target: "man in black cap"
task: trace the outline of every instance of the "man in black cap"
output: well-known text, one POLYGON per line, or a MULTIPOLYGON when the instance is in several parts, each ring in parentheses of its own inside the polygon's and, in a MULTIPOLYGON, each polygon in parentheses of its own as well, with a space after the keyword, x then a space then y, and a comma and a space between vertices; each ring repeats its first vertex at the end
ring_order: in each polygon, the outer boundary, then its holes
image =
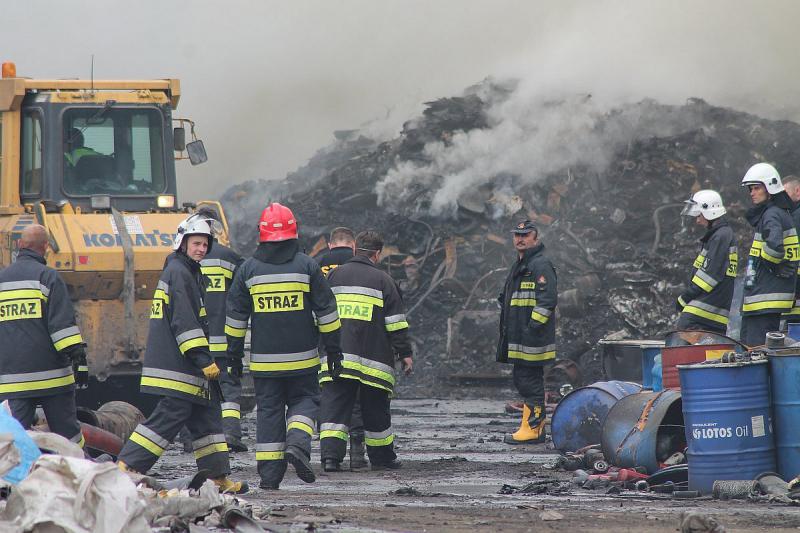
POLYGON ((500 336, 496 361, 513 364, 513 381, 524 401, 523 415, 520 427, 514 434, 505 436, 505 442, 511 444, 543 443, 545 439, 545 416, 543 366, 555 359, 555 308, 557 304, 557 277, 553 265, 544 255, 544 246, 540 241, 537 227, 528 219, 517 224, 512 231, 514 247, 518 254, 518 259, 511 268, 503 290, 498 299, 502 307, 500 321, 500 336))

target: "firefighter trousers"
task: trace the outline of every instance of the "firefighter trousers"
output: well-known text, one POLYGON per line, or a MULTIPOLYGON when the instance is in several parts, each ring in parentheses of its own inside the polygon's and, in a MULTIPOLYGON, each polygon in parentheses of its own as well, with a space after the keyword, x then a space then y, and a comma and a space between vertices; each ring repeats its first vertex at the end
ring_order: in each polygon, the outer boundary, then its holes
POLYGON ((766 333, 772 331, 778 331, 780 324, 781 316, 778 312, 774 314, 767 314, 742 316, 740 334, 740 341, 747 346, 757 346, 766 344, 766 333))
POLYGON ((533 411, 535 406, 544 407, 545 394, 544 383, 544 367, 518 364, 513 364, 513 382, 516 388, 522 397, 525 404, 533 411))
POLYGON ((316 373, 269 378, 254 378, 257 411, 256 454, 257 468, 263 484, 277 486, 283 479, 287 466, 285 450, 290 447, 301 452, 310 459, 312 436, 314 432, 320 404, 319 386, 316 373))
POLYGON ((221 371, 218 379, 223 393, 222 414, 224 434, 241 440, 242 432, 240 421, 241 416, 240 409, 240 400, 242 393, 241 377, 231 375, 229 371, 227 358, 217 358, 216 363, 221 371))
POLYGON ((387 391, 363 384, 359 380, 341 378, 325 383, 322 388, 320 438, 321 456, 322 460, 331 459, 341 462, 345 456, 354 404, 359 394, 363 420, 365 443, 371 465, 386 464, 396 459, 393 443, 394 437, 391 426, 390 395, 387 391))
POLYGON ((148 472, 185 425, 191 434, 194 457, 199 470, 210 470, 209 478, 215 478, 229 474, 230 470, 228 449, 222 427, 221 409, 219 402, 213 402, 209 405, 201 405, 188 400, 171 397, 162 397, 154 410, 145 422, 138 425, 117 458, 136 471, 143 474, 148 472))
POLYGON ((84 440, 77 416, 75 394, 74 390, 64 393, 34 398, 17 398, 9 399, 9 404, 12 414, 27 431, 33 424, 37 405, 41 405, 50 431, 60 435, 84 448, 84 440))

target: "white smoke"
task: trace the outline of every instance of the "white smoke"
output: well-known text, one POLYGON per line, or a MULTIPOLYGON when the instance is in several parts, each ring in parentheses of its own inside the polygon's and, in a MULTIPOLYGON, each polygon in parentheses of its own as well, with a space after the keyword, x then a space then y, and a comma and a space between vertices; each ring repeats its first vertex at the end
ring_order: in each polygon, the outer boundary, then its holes
POLYGON ((383 204, 396 207, 402 205, 422 188, 427 191, 424 196, 429 202, 428 210, 435 215, 453 215, 461 196, 487 184, 492 184, 498 177, 513 176, 517 185, 536 182, 552 174, 576 167, 596 172, 605 170, 615 153, 637 139, 658 135, 670 135, 698 126, 690 114, 670 112, 671 108, 650 102, 645 105, 624 105, 617 108, 588 95, 555 96, 542 93, 530 85, 522 84, 509 98, 488 108, 489 128, 455 132, 447 141, 429 142, 424 149, 425 162, 403 161, 390 171, 377 185, 379 200, 383 204))

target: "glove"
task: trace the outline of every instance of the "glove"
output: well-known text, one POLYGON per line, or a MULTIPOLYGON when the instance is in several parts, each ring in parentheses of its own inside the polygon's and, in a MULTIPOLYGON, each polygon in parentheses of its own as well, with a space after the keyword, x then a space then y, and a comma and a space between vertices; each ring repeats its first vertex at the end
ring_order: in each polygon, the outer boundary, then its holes
POLYGON ((220 373, 220 368, 213 362, 206 367, 202 369, 202 371, 206 378, 210 380, 214 380, 217 379, 220 373))
POLYGON ((77 345, 70 351, 69 356, 71 360, 76 383, 78 389, 84 389, 88 388, 89 378, 89 372, 86 353, 83 345, 77 345))
POLYGON ((340 375, 343 369, 342 362, 344 357, 342 352, 341 351, 337 352, 327 352, 327 358, 328 370, 330 374, 333 379, 337 379, 340 375))
POLYGON ((243 374, 243 358, 235 356, 231 357, 230 354, 227 360, 228 364, 228 371, 231 376, 241 378, 243 374))

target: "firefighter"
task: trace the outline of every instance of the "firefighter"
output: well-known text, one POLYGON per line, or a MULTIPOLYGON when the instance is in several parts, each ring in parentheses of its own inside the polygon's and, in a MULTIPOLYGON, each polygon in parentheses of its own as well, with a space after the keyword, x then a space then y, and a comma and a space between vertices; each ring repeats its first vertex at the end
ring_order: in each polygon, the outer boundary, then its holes
POLYGON ((497 361, 513 364, 513 378, 515 386, 523 398, 523 413, 519 429, 511 435, 506 435, 505 442, 511 444, 542 443, 545 439, 545 418, 543 366, 555 358, 555 310, 557 303, 557 277, 553 265, 544 254, 544 245, 539 237, 538 229, 531 221, 526 220, 517 224, 513 230, 513 243, 518 255, 517 260, 510 270, 503 290, 498 299, 502 307, 500 319, 500 339, 498 344, 497 361))
POLYGON ((254 378, 257 409, 257 435, 256 456, 261 488, 272 490, 279 488, 289 462, 301 480, 311 484, 316 478, 310 463, 311 440, 315 429, 319 406, 319 388, 317 377, 320 361, 318 347, 320 334, 328 356, 334 359, 342 358, 339 343, 340 323, 333 294, 318 264, 299 249, 297 221, 290 209, 278 203, 273 203, 263 210, 259 225, 259 244, 253 256, 245 261, 236 272, 228 297, 226 327, 229 353, 240 355, 249 318, 251 322, 251 344, 250 371, 254 378))
POLYGON ((221 408, 221 391, 217 381, 220 371, 209 350, 207 314, 204 304, 204 286, 200 263, 213 243, 215 221, 194 213, 178 226, 173 248, 174 252, 167 259, 153 296, 145 357, 141 380, 141 392, 161 396, 156 407, 145 422, 137 426, 119 455, 119 468, 146 474, 185 425, 192 434, 194 454, 198 469, 206 469, 221 492, 244 493, 249 489, 245 482, 235 482, 228 478, 230 471, 228 449, 223 431, 221 408))
MULTIPOLYGON (((242 391, 241 379, 243 372, 243 354, 236 354, 230 357, 227 353, 227 341, 225 335, 226 304, 227 296, 235 271, 243 260, 239 254, 215 240, 212 247, 201 261, 201 270, 205 278, 206 296, 205 301, 209 327, 209 348, 220 371, 219 382, 221 386, 224 399, 221 406, 224 432, 229 450, 233 452, 247 452, 248 448, 242 441, 240 402, 242 391)), ((203 208, 197 211, 202 216, 219 222, 219 215, 213 209, 203 208)))
MULTIPOLYGON (((796 176, 790 175, 782 180, 783 185, 787 194, 793 202, 793 207, 791 211, 792 219, 796 230, 800 236, 800 180, 796 176)), ((792 309, 783 315, 786 320, 787 324, 793 324, 800 323, 800 267, 798 267, 798 275, 795 287, 795 300, 792 309)))
POLYGON ((0 345, 5 347, 0 358, 0 400, 8 399, 12 414, 26 430, 33 424, 37 405, 41 405, 51 431, 59 434, 83 447, 84 441, 76 414, 75 384, 82 388, 88 384, 88 369, 84 343, 76 323, 74 311, 66 285, 56 270, 46 266, 45 256, 48 248, 48 232, 42 225, 31 225, 23 230, 19 244, 20 248, 15 262, 0 272, 0 345))
POLYGON ((746 213, 747 220, 754 228, 754 236, 746 268, 742 309, 741 342, 749 346, 764 345, 766 332, 778 330, 781 314, 792 309, 795 299, 795 288, 800 248, 797 231, 789 211, 794 206, 785 191, 777 170, 767 163, 758 163, 750 168, 742 179, 742 186, 748 186, 753 206, 746 213))
MULTIPOLYGON (((343 227, 336 227, 329 236, 328 251, 314 258, 320 263, 321 271, 327 276, 333 269, 353 258, 355 251, 355 234, 351 229, 343 227)), ((364 430, 360 404, 358 397, 354 404, 350 427, 350 470, 365 468, 368 464, 365 457, 364 430)))
POLYGON ((331 272, 329 278, 336 300, 342 324, 342 348, 345 353, 343 362, 329 358, 321 365, 320 378, 322 389, 320 443, 323 468, 326 472, 338 471, 345 454, 354 402, 360 393, 367 452, 373 470, 397 469, 402 466, 394 450, 390 411, 390 401, 395 382, 394 373, 395 359, 400 360, 405 373, 410 374, 413 368, 412 348, 409 338, 403 301, 396 283, 388 274, 377 268, 384 242, 379 234, 368 230, 357 235, 355 257, 331 272))
POLYGON ((677 304, 679 315, 677 329, 682 330, 696 329, 714 331, 723 335, 726 333, 730 308, 733 296, 735 278, 737 274, 738 252, 734 234, 725 217, 726 210, 718 192, 711 190, 702 190, 695 193, 690 200, 686 201, 682 215, 695 218, 696 223, 706 229, 706 233, 701 239, 701 250, 693 264, 693 274, 686 291, 678 297, 677 304))

